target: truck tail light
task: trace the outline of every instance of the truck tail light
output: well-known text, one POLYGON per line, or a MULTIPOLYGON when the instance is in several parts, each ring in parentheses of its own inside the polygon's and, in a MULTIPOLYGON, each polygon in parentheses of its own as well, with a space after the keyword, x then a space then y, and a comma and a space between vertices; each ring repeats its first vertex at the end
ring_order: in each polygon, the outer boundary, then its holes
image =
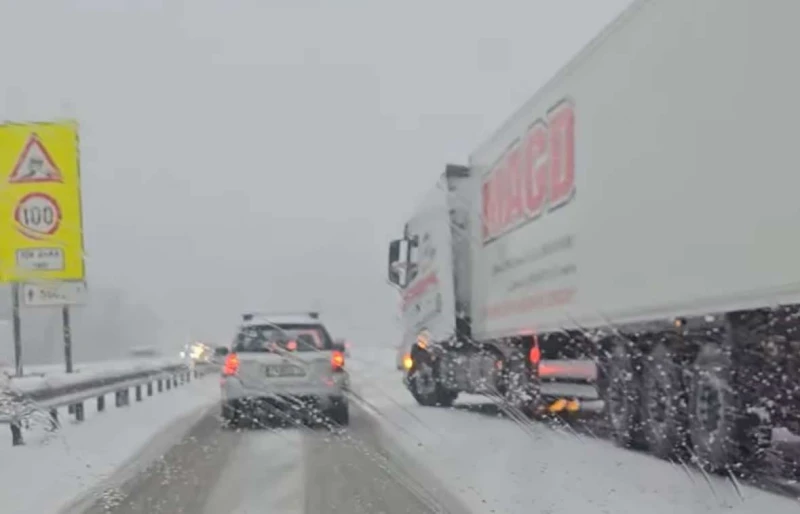
POLYGON ((534 344, 531 348, 529 354, 529 360, 532 365, 538 365, 541 360, 541 352, 538 344, 534 344))
POLYGON ((345 363, 345 359, 343 353, 337 350, 332 352, 331 359, 331 366, 334 371, 339 371, 343 369, 345 363))
POLYGON ((223 368, 223 375, 228 376, 234 375, 238 372, 239 366, 239 360, 237 354, 231 352, 226 358, 223 368))

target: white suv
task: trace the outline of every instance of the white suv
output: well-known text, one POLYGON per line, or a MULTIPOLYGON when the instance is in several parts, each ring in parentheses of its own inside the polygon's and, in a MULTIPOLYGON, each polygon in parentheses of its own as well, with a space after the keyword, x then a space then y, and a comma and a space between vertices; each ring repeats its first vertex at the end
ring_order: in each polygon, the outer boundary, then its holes
POLYGON ((236 426, 245 419, 282 421, 298 415, 308 421, 326 422, 341 426, 349 424, 349 409, 346 394, 350 379, 344 368, 344 348, 333 340, 315 312, 306 315, 245 314, 235 339, 224 361, 221 384, 223 421, 228 425, 236 426))

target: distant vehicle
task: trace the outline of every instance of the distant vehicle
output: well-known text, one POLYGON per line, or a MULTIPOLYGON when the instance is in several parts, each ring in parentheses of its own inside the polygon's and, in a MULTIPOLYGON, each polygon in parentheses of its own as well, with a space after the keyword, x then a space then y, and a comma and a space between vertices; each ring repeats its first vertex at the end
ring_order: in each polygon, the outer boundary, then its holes
POLYGON ((188 357, 193 364, 202 363, 210 363, 213 350, 212 347, 204 343, 197 341, 186 344, 181 354, 182 358, 188 357))
POLYGON ((223 365, 221 386, 222 402, 222 418, 227 426, 236 426, 246 419, 274 421, 286 420, 298 414, 307 420, 318 420, 323 416, 336 425, 345 426, 349 424, 349 405, 345 393, 349 384, 349 377, 345 369, 344 346, 340 343, 334 343, 317 313, 299 314, 267 314, 253 313, 243 315, 243 321, 223 365))

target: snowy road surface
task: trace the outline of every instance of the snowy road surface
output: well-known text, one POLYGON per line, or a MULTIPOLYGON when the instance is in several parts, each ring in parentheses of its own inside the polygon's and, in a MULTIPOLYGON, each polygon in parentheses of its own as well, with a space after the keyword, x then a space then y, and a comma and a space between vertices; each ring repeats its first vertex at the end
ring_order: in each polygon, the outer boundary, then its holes
POLYGON ((325 429, 297 428, 222 430, 215 412, 203 418, 181 443, 172 448, 155 466, 115 494, 102 497, 85 513, 90 514, 176 513, 225 514, 265 513, 370 514, 380 513, 427 514, 437 512, 470 513, 444 494, 436 498, 412 478, 416 465, 394 455, 389 460, 380 441, 379 428, 372 417, 355 407, 351 414, 351 425, 347 434, 336 435, 325 429))
POLYGON ((187 513, 386 514, 446 512, 575 514, 580 512, 647 513, 800 513, 798 501, 750 487, 729 478, 705 475, 694 467, 668 463, 646 455, 616 448, 609 442, 559 427, 531 421, 519 424, 509 419, 478 414, 469 404, 486 399, 463 397, 453 409, 418 407, 402 385, 390 350, 363 351, 348 360, 356 395, 351 404, 351 425, 345 433, 333 434, 322 428, 305 428, 222 430, 218 416, 219 386, 214 378, 198 381, 184 389, 141 404, 91 417, 81 427, 68 427, 55 436, 17 448, 0 448, 0 472, 5 485, 0 491, 1 511, 15 513, 54 513, 71 498, 82 497, 67 513, 187 513))

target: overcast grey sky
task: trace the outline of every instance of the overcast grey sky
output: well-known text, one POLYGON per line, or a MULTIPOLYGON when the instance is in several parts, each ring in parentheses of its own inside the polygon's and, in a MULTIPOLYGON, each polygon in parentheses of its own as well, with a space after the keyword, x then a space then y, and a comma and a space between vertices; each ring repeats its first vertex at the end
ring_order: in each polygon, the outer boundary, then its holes
POLYGON ((14 121, 72 116, 81 122, 83 190, 89 285, 113 285, 156 310, 166 323, 165 340, 189 335, 228 339, 238 314, 245 309, 299 307, 317 302, 329 313, 335 329, 359 342, 396 344, 395 293, 385 282, 386 241, 399 234, 404 219, 447 162, 465 162, 469 153, 627 5, 630 0, 408 0, 404 1, 218 0, 0 0, 0 118, 14 121))

